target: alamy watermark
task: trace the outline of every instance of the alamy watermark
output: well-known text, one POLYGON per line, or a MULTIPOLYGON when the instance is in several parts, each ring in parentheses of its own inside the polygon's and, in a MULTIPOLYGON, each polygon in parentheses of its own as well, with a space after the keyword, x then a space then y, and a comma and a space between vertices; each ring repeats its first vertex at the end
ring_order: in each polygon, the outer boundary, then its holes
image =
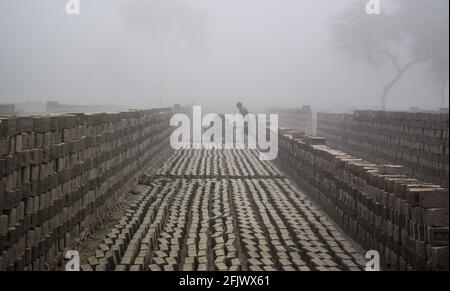
POLYGON ((365 254, 365 258, 369 261, 366 264, 365 271, 380 271, 380 255, 378 251, 374 250, 370 250, 365 254))
MULTIPOLYGON (((365 8, 365 10, 367 14, 372 15, 377 15, 381 14, 381 0, 370 0, 366 3, 365 8)), ((67 15, 79 15, 80 13, 80 0, 68 0, 68 1, 65 6, 65 10, 67 15)))
POLYGON ((227 114, 223 115, 213 114, 207 114, 202 119, 201 106, 193 106, 192 120, 187 114, 174 114, 169 122, 172 127, 178 127, 172 134, 170 138, 170 143, 173 149, 223 149, 227 150, 232 149, 246 149, 259 150, 259 156, 260 160, 273 160, 277 158, 278 152, 278 114, 249 114, 245 116, 241 114, 227 114))
POLYGON ((366 3, 365 10, 368 15, 380 15, 381 13, 381 0, 370 0, 366 3))
POLYGON ((80 13, 80 0, 70 0, 66 3, 65 8, 65 10, 67 15, 79 15, 80 13))
POLYGON ((78 251, 74 250, 68 250, 65 254, 64 256, 68 261, 65 266, 65 271, 80 271, 80 256, 78 251))

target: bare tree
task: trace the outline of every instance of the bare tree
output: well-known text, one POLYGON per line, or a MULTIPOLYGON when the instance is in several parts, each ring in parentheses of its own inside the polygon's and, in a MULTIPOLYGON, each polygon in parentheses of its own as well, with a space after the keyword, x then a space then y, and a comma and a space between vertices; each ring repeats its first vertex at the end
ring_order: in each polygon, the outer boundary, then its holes
POLYGON ((440 103, 441 107, 445 107, 447 98, 446 91, 449 79, 449 0, 430 0, 426 1, 418 0, 396 0, 402 8, 398 14, 405 24, 405 28, 407 32, 415 36, 411 41, 414 54, 429 59, 425 72, 426 77, 435 83, 441 99, 440 103))
POLYGON ((157 87, 158 100, 159 106, 163 105, 163 95, 164 86, 174 51, 182 41, 190 45, 197 46, 201 46, 204 44, 206 32, 205 27, 206 23, 204 15, 188 5, 187 1, 175 0, 155 0, 147 1, 133 0, 127 4, 124 10, 129 24, 138 29, 144 36, 149 38, 160 53, 162 60, 162 65, 159 79, 157 87))
MULTIPOLYGON (((388 95, 395 86, 410 69, 421 63, 434 61, 435 65, 430 67, 430 71, 441 72, 441 67, 442 52, 432 48, 435 43, 445 37, 440 33, 435 34, 433 29, 446 25, 442 21, 445 17, 444 11, 439 11, 441 4, 448 0, 432 0, 428 1, 410 0, 400 0, 384 1, 384 7, 389 7, 378 15, 370 15, 366 13, 365 8, 366 1, 359 0, 354 2, 342 12, 333 18, 330 23, 333 34, 333 42, 336 48, 347 55, 352 59, 362 61, 374 68, 377 68, 388 63, 392 68, 394 76, 383 85, 381 97, 381 108, 385 109, 388 95), (439 16, 439 20, 432 21, 428 18, 439 16), (433 8, 423 10, 423 4, 433 8)), ((443 77, 439 74, 439 79, 443 77)))

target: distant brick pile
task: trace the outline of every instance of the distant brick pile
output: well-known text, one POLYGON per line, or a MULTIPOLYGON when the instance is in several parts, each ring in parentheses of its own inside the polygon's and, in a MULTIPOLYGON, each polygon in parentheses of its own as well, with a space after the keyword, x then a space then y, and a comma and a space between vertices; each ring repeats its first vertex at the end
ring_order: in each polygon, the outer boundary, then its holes
POLYGON ((326 137, 329 145, 376 163, 395 163, 404 166, 410 175, 428 182, 439 184, 448 187, 449 183, 449 113, 419 113, 372 111, 357 111, 353 114, 340 114, 318 113, 317 130, 318 135, 326 137))
POLYGON ((313 134, 313 122, 312 111, 310 106, 304 106, 301 108, 282 108, 274 107, 267 110, 266 109, 266 113, 271 114, 279 114, 279 127, 284 128, 289 128, 302 131, 309 135, 313 134))
POLYGON ((0 116, 11 116, 15 114, 16 112, 15 105, 9 104, 0 104, 0 116))
POLYGON ((150 110, 125 112, 114 114, 83 114, 42 117, 12 118, 0 118, 0 270, 45 270, 53 267, 49 266, 61 252, 72 244, 74 239, 82 239, 102 221, 125 194, 137 186, 137 180, 147 164, 163 150, 168 148, 170 129, 169 124, 170 110, 150 110))
POLYGON ((427 184, 404 174, 404 167, 392 165, 376 165, 324 145, 326 139, 306 137, 285 131, 280 133, 280 139, 278 163, 283 167, 305 192, 310 194, 340 226, 367 250, 375 250, 379 251, 384 267, 390 270, 448 270, 448 224, 448 207, 449 191, 437 185, 427 184))

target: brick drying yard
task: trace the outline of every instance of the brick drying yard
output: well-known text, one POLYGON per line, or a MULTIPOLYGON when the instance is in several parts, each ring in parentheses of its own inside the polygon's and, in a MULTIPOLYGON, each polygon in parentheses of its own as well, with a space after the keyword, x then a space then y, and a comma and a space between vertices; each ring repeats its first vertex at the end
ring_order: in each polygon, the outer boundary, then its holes
MULTIPOLYGON (((381 129, 362 144, 358 124, 344 126, 340 118, 321 114, 318 126, 321 137, 310 136, 301 131, 284 128, 278 130, 278 157, 272 162, 261 162, 257 152, 246 150, 181 150, 173 152, 169 143, 172 130, 169 122, 176 110, 168 108, 114 113, 102 113, 0 118, 0 270, 15 271, 64 270, 64 253, 69 250, 79 250, 83 270, 364 270, 366 262, 364 254, 371 249, 378 252, 382 269, 396 271, 421 270, 448 271, 448 199, 448 182, 441 173, 448 173, 448 114, 402 114, 402 121, 387 119, 381 126, 375 118, 374 128, 395 128, 382 134, 381 129), (376 149, 400 157, 382 156, 376 149), (416 138, 418 132, 435 138, 416 138), (414 119, 402 127, 396 123, 414 119), (395 138, 401 128, 401 142, 395 138), (384 147, 380 146, 387 140, 392 142, 384 147)), ((370 118, 385 115, 370 112, 370 118)))
POLYGON ((365 263, 360 251, 318 208, 271 163, 260 161, 256 152, 239 150, 181 150, 176 152, 153 175, 147 174, 140 180, 137 197, 117 223, 111 227, 95 251, 90 254, 82 268, 86 270, 142 270, 227 271, 248 270, 252 271, 297 270, 361 270, 365 263))

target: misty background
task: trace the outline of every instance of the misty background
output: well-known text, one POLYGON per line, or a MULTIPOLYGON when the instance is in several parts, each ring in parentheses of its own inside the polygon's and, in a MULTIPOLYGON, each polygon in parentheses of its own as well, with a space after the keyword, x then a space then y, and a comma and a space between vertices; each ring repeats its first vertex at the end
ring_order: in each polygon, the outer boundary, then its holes
MULTIPOLYGON (((393 69, 386 64, 373 69, 360 62, 350 60, 333 46, 332 19, 347 8, 355 0, 122 0, 81 0, 81 15, 69 16, 65 11, 66 0, 1 0, 0 5, 0 103, 15 103, 56 101, 61 103, 93 105, 111 104, 133 108, 144 108, 182 104, 201 104, 217 112, 235 111, 234 104, 240 100, 252 111, 263 110, 269 106, 296 107, 311 105, 315 111, 345 111, 354 108, 379 108, 383 84, 389 81, 393 69)), ((415 107, 431 110, 439 108, 442 104, 439 87, 424 76, 426 63, 420 63, 408 70, 391 91, 386 102, 388 109, 407 109, 415 107)), ((365 15, 364 6, 360 4, 361 14, 365 15)), ((448 85, 445 91, 448 107, 448 85)))

